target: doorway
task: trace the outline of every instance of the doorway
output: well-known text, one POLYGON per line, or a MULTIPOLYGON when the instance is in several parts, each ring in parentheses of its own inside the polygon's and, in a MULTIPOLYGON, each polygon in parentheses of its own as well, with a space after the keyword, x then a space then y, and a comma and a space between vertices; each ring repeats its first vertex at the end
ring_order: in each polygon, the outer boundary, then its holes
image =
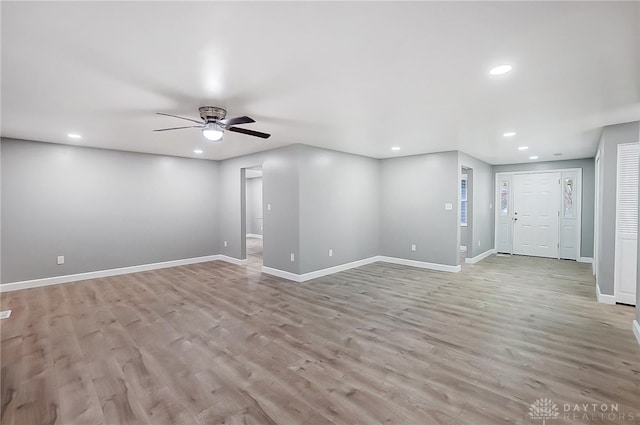
POLYGON ((472 209, 472 187, 473 169, 466 167, 461 167, 460 190, 460 262, 464 263, 467 257, 473 257, 472 252, 473 248, 472 209))
POLYGON ((263 263, 263 243, 264 227, 263 204, 263 175, 261 166, 258 166, 245 169, 244 187, 245 189, 245 235, 244 233, 247 264, 250 266, 262 267, 263 263))
POLYGON ((580 259, 581 229, 581 169, 566 169, 544 172, 496 173, 496 213, 495 222, 497 251, 503 253, 576 260, 580 259))

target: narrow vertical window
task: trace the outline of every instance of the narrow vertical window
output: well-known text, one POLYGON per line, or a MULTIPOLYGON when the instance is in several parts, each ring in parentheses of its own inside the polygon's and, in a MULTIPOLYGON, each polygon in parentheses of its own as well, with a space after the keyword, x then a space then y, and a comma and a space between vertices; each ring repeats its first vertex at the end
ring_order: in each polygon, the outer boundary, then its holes
POLYGON ((500 216, 509 216, 509 181, 502 181, 500 187, 500 216))
POLYGON ((467 175, 463 174, 461 181, 461 198, 460 221, 462 226, 467 226, 467 175))
POLYGON ((563 188, 563 218, 575 218, 574 192, 574 180, 571 178, 565 178, 563 188))

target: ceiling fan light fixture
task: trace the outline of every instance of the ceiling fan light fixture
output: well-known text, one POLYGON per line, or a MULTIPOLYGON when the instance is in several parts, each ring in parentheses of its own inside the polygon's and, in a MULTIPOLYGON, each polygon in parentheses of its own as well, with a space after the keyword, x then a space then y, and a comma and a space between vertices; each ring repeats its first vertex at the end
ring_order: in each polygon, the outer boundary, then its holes
POLYGON ((213 123, 208 123, 206 127, 202 129, 202 133, 205 138, 210 141, 215 142, 221 141, 223 137, 223 130, 217 124, 213 123))

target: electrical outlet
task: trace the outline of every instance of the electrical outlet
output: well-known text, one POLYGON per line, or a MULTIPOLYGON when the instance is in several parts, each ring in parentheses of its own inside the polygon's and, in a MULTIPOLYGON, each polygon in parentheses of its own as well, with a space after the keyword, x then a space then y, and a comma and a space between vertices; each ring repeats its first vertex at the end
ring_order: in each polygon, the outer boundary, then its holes
POLYGON ((57 259, 57 264, 60 265, 64 264, 65 260, 64 256, 58 256, 57 259))
POLYGON ((417 249, 415 244, 412 244, 411 247, 411 251, 416 251, 416 249, 417 249))
POLYGON ((481 242, 482 241, 478 240, 478 246, 481 246, 481 242))
POLYGON ((267 210, 270 211, 271 209, 271 205, 269 204, 267 204, 267 210))
POLYGON ((290 261, 293 262, 295 261, 295 258, 294 253, 291 253, 290 256, 290 261))
POLYGON ((331 249, 329 249, 328 253, 329 257, 332 257, 333 255, 333 250, 331 249))
POLYGON ((228 243, 225 239, 224 243, 224 247, 227 247, 228 245, 228 243))

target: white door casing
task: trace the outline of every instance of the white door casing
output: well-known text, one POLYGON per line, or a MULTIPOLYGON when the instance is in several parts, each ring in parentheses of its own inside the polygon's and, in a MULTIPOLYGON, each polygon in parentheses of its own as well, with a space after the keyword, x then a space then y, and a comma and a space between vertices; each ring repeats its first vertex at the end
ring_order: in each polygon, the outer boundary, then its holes
POLYGON ((554 258, 558 258, 559 248, 559 200, 560 172, 540 173, 520 174, 514 175, 514 213, 513 252, 517 254, 554 258))
POLYGON ((615 302, 636 305, 637 246, 638 220, 638 176, 639 172, 638 159, 640 148, 638 143, 618 144, 617 159, 616 208, 615 258, 614 263, 614 288, 615 302))
POLYGON ((600 163, 600 153, 598 152, 595 159, 595 178, 594 209, 594 238, 592 271, 593 275, 597 278, 599 255, 600 234, 599 233, 601 212, 600 211, 600 163))

